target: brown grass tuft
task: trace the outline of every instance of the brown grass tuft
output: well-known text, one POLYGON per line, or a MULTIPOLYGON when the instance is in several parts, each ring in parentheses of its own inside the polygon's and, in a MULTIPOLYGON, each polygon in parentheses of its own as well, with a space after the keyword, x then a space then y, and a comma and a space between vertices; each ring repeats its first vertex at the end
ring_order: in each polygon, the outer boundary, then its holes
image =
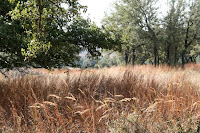
MULTIPOLYGON (((187 64, 184 69, 178 68, 172 68, 165 66, 154 67, 149 65, 145 66, 137 66, 117 67, 97 69, 69 71, 66 75, 56 70, 55 74, 33 75, 21 76, 8 79, 0 80, 0 132, 76 132, 114 132, 118 133, 125 132, 150 132, 154 133, 167 132, 200 132, 200 77, 199 64, 187 64)), ((46 71, 42 69, 41 71, 46 71)))

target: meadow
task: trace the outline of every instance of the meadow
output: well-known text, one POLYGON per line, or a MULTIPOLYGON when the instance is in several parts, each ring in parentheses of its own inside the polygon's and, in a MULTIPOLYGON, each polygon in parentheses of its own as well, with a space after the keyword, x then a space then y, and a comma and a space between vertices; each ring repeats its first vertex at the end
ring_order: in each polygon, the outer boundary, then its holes
POLYGON ((151 133, 200 132, 200 64, 187 64, 185 68, 162 66, 154 67, 150 65, 114 67, 109 68, 77 70, 70 70, 58 72, 45 72, 39 75, 28 74, 23 76, 19 74, 10 78, 4 78, 1 75, 0 84, 0 132, 4 133, 11 132, 28 132, 35 133, 52 132, 50 133, 58 132, 81 133, 88 132, 105 133, 109 132, 114 133, 151 133))

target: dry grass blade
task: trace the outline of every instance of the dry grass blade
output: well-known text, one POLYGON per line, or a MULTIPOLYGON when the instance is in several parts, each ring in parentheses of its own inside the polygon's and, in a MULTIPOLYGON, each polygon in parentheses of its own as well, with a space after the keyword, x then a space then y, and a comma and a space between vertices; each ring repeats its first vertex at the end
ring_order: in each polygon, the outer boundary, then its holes
POLYGON ((41 109, 41 108, 45 109, 45 105, 40 103, 34 103, 33 105, 29 106, 27 106, 31 109, 41 109))
POLYGON ((103 116, 99 119, 98 123, 99 123, 104 119, 108 118, 109 116, 109 114, 107 114, 103 116))
POLYGON ((106 103, 112 102, 110 103, 116 102, 115 99, 111 98, 105 98, 104 101, 106 103))
POLYGON ((42 107, 38 106, 29 106, 29 108, 33 108, 40 109, 42 107))
POLYGON ((35 93, 33 89, 31 88, 30 88, 32 92, 33 96, 37 103, 39 102, 35 93))
POLYGON ((83 109, 85 107, 83 106, 75 106, 75 109, 83 109))
POLYGON ((123 98, 125 96, 121 95, 115 95, 116 98, 123 98))
POLYGON ((121 100, 119 101, 121 102, 129 102, 133 99, 131 98, 125 98, 121 100))
POLYGON ((70 93, 68 94, 71 96, 67 96, 64 98, 74 101, 76 101, 76 98, 70 93))
POLYGON ((64 98, 74 101, 75 101, 77 100, 73 97, 69 97, 67 96, 64 98))
POLYGON ((80 89, 78 88, 79 91, 86 97, 85 93, 80 89))
POLYGON ((61 100, 61 97, 54 94, 49 94, 47 97, 47 99, 52 98, 50 97, 55 98, 58 100, 61 100))
POLYGON ((52 105, 50 106, 55 106, 56 108, 57 104, 52 102, 46 101, 44 101, 43 104, 52 105))
POLYGON ((39 103, 35 103, 31 106, 28 107, 32 108, 37 107, 35 108, 40 107, 45 108, 44 104, 39 103))
POLYGON ((174 100, 169 100, 165 101, 165 103, 174 103, 176 101, 174 100))
POLYGON ((96 103, 104 104, 105 103, 99 100, 95 100, 96 103))
POLYGON ((132 98, 125 98, 119 101, 120 102, 130 102, 132 100, 139 101, 139 99, 134 97, 132 98))
POLYGON ((64 79, 65 78, 61 78, 63 82, 67 87, 69 90, 69 85, 67 83, 64 79))
POLYGON ((109 112, 113 110, 113 108, 111 108, 107 110, 102 114, 104 115, 109 112))
POLYGON ((97 103, 103 104, 105 103, 99 100, 97 100, 92 96, 90 97, 97 103))
POLYGON ((122 95, 115 95, 115 97, 125 97, 122 95))
POLYGON ((82 115, 91 110, 92 109, 87 109, 83 111, 82 111, 81 115, 82 113, 82 115))
POLYGON ((104 104, 100 106, 95 110, 97 111, 103 109, 101 108, 106 108, 107 106, 108 105, 104 104))
POLYGON ((149 113, 154 112, 156 109, 158 103, 159 105, 159 102, 155 102, 155 103, 149 106, 144 112, 149 113))
POLYGON ((200 107, 200 101, 195 102, 192 106, 191 109, 191 111, 197 110, 196 109, 199 105, 200 107))
POLYGON ((158 98, 158 99, 153 100, 155 101, 164 101, 164 99, 162 98, 158 98))
POLYGON ((87 110, 79 111, 78 111, 73 114, 78 114, 82 115, 86 113, 92 109, 85 109, 87 110))

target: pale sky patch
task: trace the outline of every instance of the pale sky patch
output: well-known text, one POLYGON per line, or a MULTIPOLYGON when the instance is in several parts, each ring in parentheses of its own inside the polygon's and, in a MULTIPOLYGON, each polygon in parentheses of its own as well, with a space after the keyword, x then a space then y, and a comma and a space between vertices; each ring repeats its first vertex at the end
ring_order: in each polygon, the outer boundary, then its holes
POLYGON ((88 9, 86 14, 83 14, 83 16, 87 18, 88 17, 93 21, 99 26, 103 25, 101 23, 101 21, 104 17, 106 12, 107 14, 113 6, 112 7, 113 2, 117 1, 115 0, 80 0, 80 3, 83 5, 88 6, 88 9))
MULTIPOLYGON (((88 6, 87 11, 87 13, 83 14, 84 18, 89 18, 99 26, 103 25, 101 23, 101 22, 104 17, 105 17, 105 13, 109 14, 112 10, 114 7, 113 3, 119 0, 80 0, 79 2, 83 5, 88 6)), ((167 12, 168 8, 168 6, 167 8, 168 0, 159 0, 158 4, 157 2, 159 8, 158 12, 158 16, 161 17, 165 16, 167 12)))

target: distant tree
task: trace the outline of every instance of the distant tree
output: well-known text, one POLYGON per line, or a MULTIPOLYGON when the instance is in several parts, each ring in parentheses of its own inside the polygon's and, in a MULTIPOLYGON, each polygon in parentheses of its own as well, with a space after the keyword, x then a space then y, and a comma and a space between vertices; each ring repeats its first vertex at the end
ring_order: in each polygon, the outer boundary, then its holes
POLYGON ((158 17, 158 7, 156 7, 158 0, 122 0, 119 2, 115 3, 115 10, 108 16, 104 19, 104 23, 105 27, 109 28, 114 37, 115 35, 123 40, 122 51, 126 64, 131 63, 134 65, 135 63, 140 64, 147 62, 153 62, 154 66, 161 63, 165 63, 169 65, 175 65, 181 62, 183 64, 190 62, 195 62, 196 58, 199 54, 199 47, 200 41, 199 37, 200 33, 200 21, 199 23, 200 17, 200 4, 199 0, 190 1, 182 0, 177 1, 175 0, 169 0, 169 9, 166 16, 162 17, 158 17))
POLYGON ((104 51, 104 55, 99 61, 99 65, 101 68, 106 67, 116 66, 120 66, 125 64, 122 56, 117 52, 104 51))
POLYGON ((186 6, 190 9, 189 10, 185 9, 185 13, 184 25, 184 30, 183 35, 184 35, 183 39, 183 43, 184 45, 181 53, 182 59, 182 65, 184 66, 185 63, 191 62, 195 62, 196 58, 199 54, 200 44, 200 2, 199 0, 195 0, 193 1, 185 4, 189 4, 186 6))
POLYGON ((93 65, 93 61, 91 59, 87 58, 83 59, 83 60, 81 68, 87 68, 95 66, 93 65))
MULTIPOLYGON (((160 33, 159 28, 159 23, 156 12, 157 8, 155 6, 154 8, 155 2, 155 0, 150 0, 148 1, 144 0, 140 1, 134 0, 122 0, 120 4, 116 3, 115 7, 116 11, 110 16, 109 15, 105 21, 105 22, 108 26, 112 25, 118 31, 117 34, 120 32, 125 45, 124 44, 125 61, 126 63, 130 62, 135 63, 137 57, 136 53, 147 50, 148 48, 149 53, 141 53, 145 57, 150 55, 152 54, 154 58, 154 65, 156 65, 158 61, 158 47, 159 43, 158 34, 160 33), (132 61, 129 60, 131 55, 132 57, 132 61)), ((142 59, 144 60, 143 63, 146 59, 142 59)))
POLYGON ((200 26, 199 20, 200 18, 199 7, 199 3, 198 1, 186 2, 183 0, 178 1, 172 0, 170 3, 170 9, 167 15, 164 20, 164 21, 166 25, 164 25, 165 28, 166 44, 166 55, 167 63, 169 64, 176 65, 179 59, 181 58, 182 64, 184 67, 184 64, 189 62, 189 59, 191 62, 195 62, 197 55, 198 57, 199 42, 200 26))
POLYGON ((169 65, 176 65, 178 61, 179 56, 178 53, 180 53, 181 47, 181 46, 183 42, 181 41, 183 37, 184 31, 183 27, 184 23, 184 17, 185 12, 184 11, 186 7, 185 6, 182 0, 179 1, 171 0, 169 3, 169 10, 164 18, 163 23, 164 30, 163 35, 164 41, 165 41, 163 46, 166 56, 165 62, 169 65))

